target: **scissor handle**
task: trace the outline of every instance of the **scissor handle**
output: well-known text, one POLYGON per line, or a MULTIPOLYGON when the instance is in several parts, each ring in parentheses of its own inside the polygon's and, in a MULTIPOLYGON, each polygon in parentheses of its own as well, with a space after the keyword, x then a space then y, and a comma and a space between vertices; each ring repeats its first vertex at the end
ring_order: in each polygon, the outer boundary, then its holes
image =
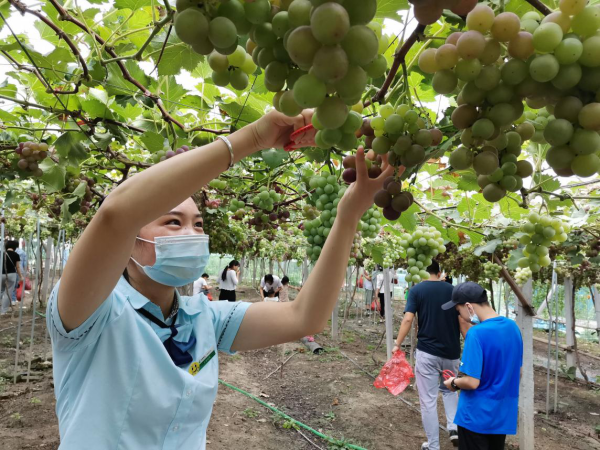
POLYGON ((305 147, 310 147, 316 145, 314 140, 317 130, 315 130, 313 125, 309 124, 291 133, 290 138, 290 142, 283 147, 286 152, 305 147))
POLYGON ((444 370, 441 372, 444 379, 447 380, 451 378, 455 377, 455 375, 453 371, 451 370, 444 370))

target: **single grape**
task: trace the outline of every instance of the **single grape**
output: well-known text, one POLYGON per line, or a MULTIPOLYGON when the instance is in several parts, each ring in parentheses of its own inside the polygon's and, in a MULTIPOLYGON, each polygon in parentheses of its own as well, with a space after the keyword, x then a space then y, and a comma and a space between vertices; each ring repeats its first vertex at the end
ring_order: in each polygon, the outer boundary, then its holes
POLYGON ((467 27, 471 30, 479 31, 481 33, 487 33, 491 29, 495 19, 495 15, 493 10, 487 5, 481 4, 477 4, 467 15, 466 21, 467 27))

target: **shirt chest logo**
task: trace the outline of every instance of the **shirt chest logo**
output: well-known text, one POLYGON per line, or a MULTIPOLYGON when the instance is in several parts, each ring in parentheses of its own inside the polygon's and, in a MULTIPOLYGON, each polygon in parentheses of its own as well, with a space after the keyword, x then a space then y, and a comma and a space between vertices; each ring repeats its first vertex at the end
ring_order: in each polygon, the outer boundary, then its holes
POLYGON ((193 376, 197 375, 212 359, 216 354, 215 348, 212 348, 198 361, 191 364, 188 370, 189 373, 193 376))

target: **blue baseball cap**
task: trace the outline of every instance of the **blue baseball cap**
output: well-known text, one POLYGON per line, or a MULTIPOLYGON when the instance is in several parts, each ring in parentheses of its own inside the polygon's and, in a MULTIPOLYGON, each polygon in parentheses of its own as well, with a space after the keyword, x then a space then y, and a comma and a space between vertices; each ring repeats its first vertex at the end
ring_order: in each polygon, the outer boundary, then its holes
POLYGON ((468 303, 483 303, 488 301, 486 289, 474 282, 468 281, 458 285, 453 289, 452 300, 442 305, 442 310, 448 310, 455 307, 456 305, 468 303))

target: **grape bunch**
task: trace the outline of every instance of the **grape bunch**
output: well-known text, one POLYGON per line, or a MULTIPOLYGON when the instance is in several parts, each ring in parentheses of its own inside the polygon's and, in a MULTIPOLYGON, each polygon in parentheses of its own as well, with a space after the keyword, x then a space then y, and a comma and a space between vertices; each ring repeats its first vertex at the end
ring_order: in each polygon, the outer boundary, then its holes
POLYGON ((303 205, 302 209, 302 213, 305 218, 309 220, 314 220, 319 214, 319 213, 318 209, 314 206, 307 203, 303 205))
POLYGON ((280 11, 250 32, 250 39, 258 45, 253 51, 254 61, 265 70, 265 87, 275 93, 273 101, 274 107, 289 116, 297 115, 303 108, 316 108, 316 119, 323 130, 336 130, 344 126, 349 113, 349 107, 360 102, 369 78, 378 78, 386 72, 387 63, 383 54, 387 47, 387 38, 382 36, 380 23, 371 22, 376 13, 377 0, 347 0, 342 3, 302 0, 294 0, 285 6, 282 2, 280 11))
MULTIPOLYGON (((339 184, 338 179, 335 175, 319 176, 312 177, 309 181, 309 188, 314 190, 308 200, 320 213, 319 217, 304 222, 304 228, 303 233, 306 238, 309 246, 307 250, 307 255, 312 261, 317 260, 334 223, 337 212, 337 206, 346 191, 346 187, 339 184)), ((361 236, 368 237, 373 237, 378 233, 379 227, 380 213, 372 208, 363 215, 357 227, 357 231, 361 236)))
POLYGON ((223 55, 232 55, 238 48, 238 35, 248 34, 253 23, 261 22, 265 16, 270 15, 270 5, 266 0, 243 4, 237 0, 230 0, 222 2, 217 0, 176 0, 177 12, 174 23, 175 31, 180 40, 191 46, 194 51, 202 55, 209 55, 213 50, 223 55))
POLYGON ((400 217, 401 213, 407 210, 411 206, 414 201, 414 197, 410 192, 401 190, 401 183, 393 177, 388 177, 384 182, 383 188, 374 195, 374 204, 383 209, 383 216, 388 220, 392 221, 396 220, 400 217))
POLYGON ((38 162, 44 160, 48 155, 48 150, 49 148, 48 144, 42 142, 38 143, 28 141, 26 142, 20 142, 14 152, 20 157, 17 163, 19 169, 30 173, 36 177, 41 177, 43 174, 43 170, 38 166, 38 162))
POLYGON ((280 224, 288 220, 290 216, 289 211, 282 209, 278 209, 277 211, 273 211, 268 214, 267 215, 264 211, 258 210, 254 212, 254 216, 248 222, 249 225, 254 227, 259 231, 270 228, 275 229, 279 228, 280 224))
POLYGON ((531 278, 533 274, 531 269, 528 267, 518 267, 515 273, 515 280, 517 284, 517 285, 522 286, 531 278))
POLYGON ((183 145, 174 151, 167 146, 153 155, 153 162, 156 163, 161 162, 167 159, 169 159, 175 156, 186 152, 190 150, 189 146, 183 145))
POLYGON ((234 219, 241 220, 244 216, 246 212, 246 204, 243 200, 238 200, 234 198, 230 201, 228 209, 229 212, 233 213, 233 215, 234 219))
POLYGON ((383 267, 393 267, 399 263, 404 252, 405 254, 402 244, 402 237, 391 233, 382 233, 373 238, 365 240, 367 252, 370 256, 376 257, 383 267))
POLYGON ((343 150, 350 150, 356 148, 358 144, 358 140, 355 133, 361 128, 363 121, 362 116, 355 111, 351 110, 342 126, 334 129, 328 129, 323 126, 318 119, 316 113, 312 119, 312 125, 318 130, 315 137, 315 142, 318 148, 323 149, 329 149, 333 147, 343 150))
MULTIPOLYGON (((238 45, 233 53, 225 56, 217 51, 212 51, 208 57, 208 64, 213 71, 211 75, 214 84, 223 87, 229 85, 238 90, 243 90, 249 85, 249 75, 253 74, 257 69, 257 67, 252 58, 243 47, 238 45)), ((231 0, 235 5, 236 0, 231 0)))
POLYGON ((586 256, 593 258, 598 257, 600 253, 600 240, 598 239, 593 239, 589 244, 589 248, 586 252, 586 256))
MULTIPOLYGON (((368 172, 369 178, 376 178, 380 176, 382 172, 381 166, 382 162, 381 156, 376 154, 370 149, 365 156, 365 162, 368 172)), ((356 159, 355 155, 348 155, 343 158, 342 164, 344 169, 342 176, 343 180, 348 184, 355 182, 357 177, 356 166, 356 159)))
POLYGON ((552 218, 548 216, 541 216, 535 213, 531 213, 527 218, 527 222, 520 227, 520 231, 524 233, 519 240, 520 244, 524 246, 523 253, 524 257, 518 260, 518 266, 522 268, 529 267, 533 273, 539 272, 541 268, 551 265, 551 259, 549 255, 549 247, 554 243, 561 243, 567 240, 570 229, 569 225, 556 218, 552 218))
POLYGON ((227 188, 227 181, 220 179, 212 179, 208 184, 211 188, 219 190, 223 190, 227 188))
POLYGON ((372 149, 378 155, 388 154, 390 164, 397 166, 402 165, 408 169, 427 161, 428 148, 437 146, 441 143, 443 136, 439 129, 428 129, 425 121, 416 110, 405 104, 398 105, 395 109, 391 104, 384 104, 379 111, 379 115, 371 119, 370 126, 373 130, 372 138, 367 134, 365 141, 367 147, 372 149))
POLYGON ((259 189, 259 193, 252 197, 252 203, 258 208, 265 211, 270 212, 274 210, 274 204, 281 200, 281 194, 279 194, 273 189, 269 190, 266 186, 263 186, 259 189))
POLYGON ((435 23, 441 16, 444 9, 448 9, 459 16, 463 16, 473 9, 478 0, 408 0, 414 4, 414 15, 418 22, 423 25, 429 25, 435 23))
POLYGON ((483 264, 483 270, 484 276, 487 280, 494 281, 498 281, 500 277, 501 270, 501 266, 498 265, 490 261, 488 261, 483 264))
POLYGON ((421 280, 429 278, 429 274, 425 269, 431 265, 433 260, 437 255, 446 251, 441 233, 433 227, 419 226, 412 234, 406 233, 403 234, 401 244, 405 250, 408 267, 408 272, 405 278, 407 282, 419 283, 421 280))

